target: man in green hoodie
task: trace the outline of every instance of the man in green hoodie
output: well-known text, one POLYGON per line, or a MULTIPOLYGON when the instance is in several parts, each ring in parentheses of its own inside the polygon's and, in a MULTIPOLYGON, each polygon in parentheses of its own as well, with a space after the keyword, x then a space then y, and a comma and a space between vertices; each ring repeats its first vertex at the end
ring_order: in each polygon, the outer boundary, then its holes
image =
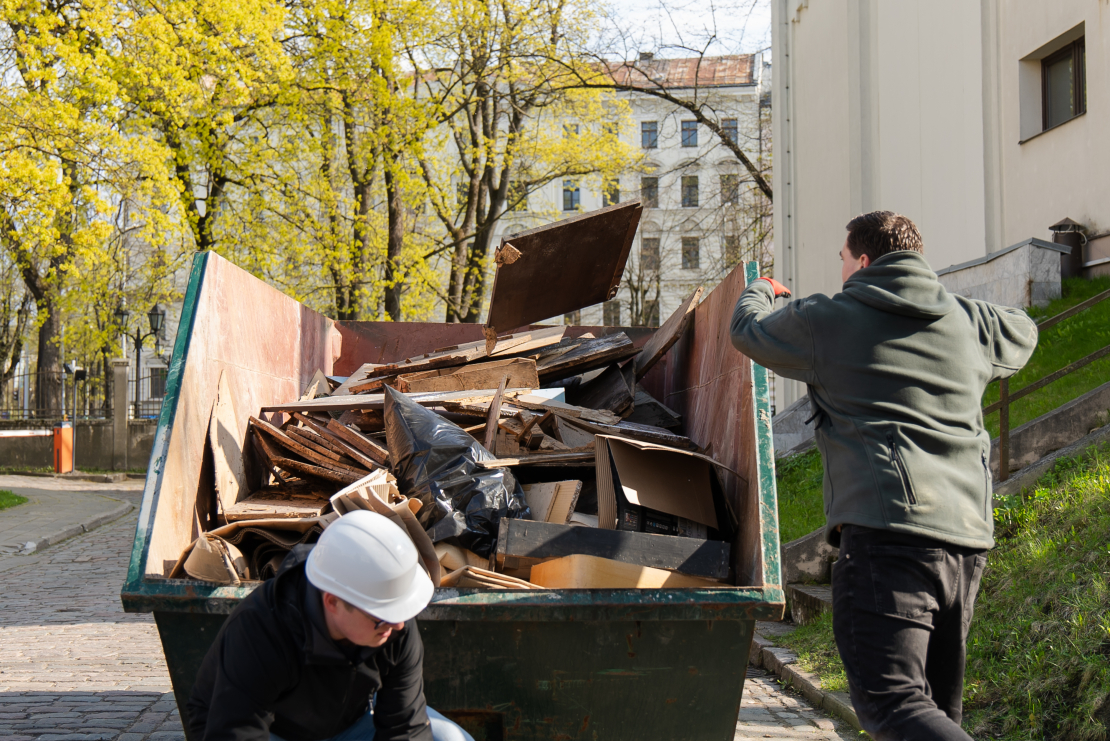
POLYGON ((825 536, 841 553, 833 569, 834 631, 860 724, 877 740, 970 740, 960 726, 967 633, 988 549, 994 546, 991 502, 990 441, 981 412, 982 395, 989 382, 1011 376, 1026 364, 1037 343, 1037 327, 1023 311, 949 294, 925 261, 920 233, 907 217, 880 210, 852 219, 841 254, 843 291, 831 298, 818 294, 773 310, 774 299, 790 292, 772 279, 755 280, 742 294, 734 310, 730 333, 734 347, 779 375, 806 383, 817 422, 815 436, 824 464, 825 536))

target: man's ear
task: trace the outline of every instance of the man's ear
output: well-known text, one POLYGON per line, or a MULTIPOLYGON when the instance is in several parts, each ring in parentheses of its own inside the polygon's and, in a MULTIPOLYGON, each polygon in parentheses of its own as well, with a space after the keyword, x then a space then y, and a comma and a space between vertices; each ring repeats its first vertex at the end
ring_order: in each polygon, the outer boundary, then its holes
POLYGON ((861 269, 869 267, 871 263, 870 257, 866 254, 862 254, 859 259, 860 259, 860 267, 861 269))
POLYGON ((326 612, 335 613, 337 612, 340 604, 337 596, 327 592, 322 592, 322 602, 326 612))

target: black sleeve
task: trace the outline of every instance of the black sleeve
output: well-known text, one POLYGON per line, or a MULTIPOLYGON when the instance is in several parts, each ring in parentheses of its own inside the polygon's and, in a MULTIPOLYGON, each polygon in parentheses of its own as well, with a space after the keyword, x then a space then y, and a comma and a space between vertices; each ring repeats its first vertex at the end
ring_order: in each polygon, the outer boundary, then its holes
POLYGON ((253 608, 233 612, 206 656, 197 677, 192 696, 187 704, 190 737, 198 741, 269 741, 277 699, 298 681, 291 668, 298 665, 295 657, 286 656, 287 648, 276 633, 279 628, 253 608))
POLYGON ((382 686, 378 693, 374 708, 375 741, 433 741, 423 689, 422 668, 424 650, 415 619, 408 621, 397 642, 391 649, 387 665, 380 666, 382 686))

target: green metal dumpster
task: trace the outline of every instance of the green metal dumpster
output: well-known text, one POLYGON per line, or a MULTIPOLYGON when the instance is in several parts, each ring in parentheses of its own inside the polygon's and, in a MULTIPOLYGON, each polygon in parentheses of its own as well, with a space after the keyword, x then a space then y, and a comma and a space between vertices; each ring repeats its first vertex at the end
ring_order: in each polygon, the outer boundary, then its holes
MULTIPOLYGON (((734 588, 515 592, 440 588, 418 621, 425 646, 425 690, 429 705, 458 721, 479 740, 691 739, 724 741, 734 736, 755 620, 780 620, 784 611, 768 389, 765 370, 731 348, 728 331, 731 310, 746 281, 738 268, 703 300, 688 331, 643 383, 650 392, 684 417, 687 435, 738 475, 726 474, 721 484, 741 525, 733 545, 734 588)), ((200 663, 225 618, 252 587, 225 587, 164 576, 214 508, 213 475, 207 442, 212 409, 221 373, 228 382, 240 427, 232 432, 242 441, 248 416, 264 405, 295 398, 318 368, 330 375, 347 375, 362 363, 395 361, 437 347, 482 339, 481 325, 354 322, 335 322, 311 310, 211 252, 194 259, 155 438, 127 578, 121 594, 125 611, 154 613, 181 714, 200 663)), ((616 331, 593 327, 570 329, 571 333, 616 331)), ((630 335, 645 339, 643 329, 627 329, 630 335)), ((757 276, 752 263, 746 279, 757 276)))

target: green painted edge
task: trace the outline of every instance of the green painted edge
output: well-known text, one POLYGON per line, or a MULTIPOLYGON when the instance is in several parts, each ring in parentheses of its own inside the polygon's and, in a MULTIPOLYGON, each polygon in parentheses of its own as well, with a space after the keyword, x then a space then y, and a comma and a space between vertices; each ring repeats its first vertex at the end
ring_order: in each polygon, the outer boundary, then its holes
MULTIPOLYGON (((185 365, 193 336, 200 293, 210 252, 205 251, 194 255, 180 320, 167 375, 165 396, 161 409, 150 456, 126 580, 120 593, 125 611, 149 611, 155 604, 143 610, 133 598, 138 595, 171 594, 162 591, 157 583, 144 581, 150 539, 154 523, 154 516, 163 484, 164 466, 181 393, 185 365)), ((245 596, 250 590, 242 590, 241 596, 245 596)))
MULTIPOLYGON (((770 392, 766 368, 752 361, 756 439, 759 471, 758 482, 760 503, 761 533, 763 541, 763 568, 764 584, 781 586, 782 580, 781 572, 780 531, 777 501, 777 491, 771 417, 770 392)), ((759 278, 759 265, 755 260, 746 264, 745 276, 747 284, 759 278)))

